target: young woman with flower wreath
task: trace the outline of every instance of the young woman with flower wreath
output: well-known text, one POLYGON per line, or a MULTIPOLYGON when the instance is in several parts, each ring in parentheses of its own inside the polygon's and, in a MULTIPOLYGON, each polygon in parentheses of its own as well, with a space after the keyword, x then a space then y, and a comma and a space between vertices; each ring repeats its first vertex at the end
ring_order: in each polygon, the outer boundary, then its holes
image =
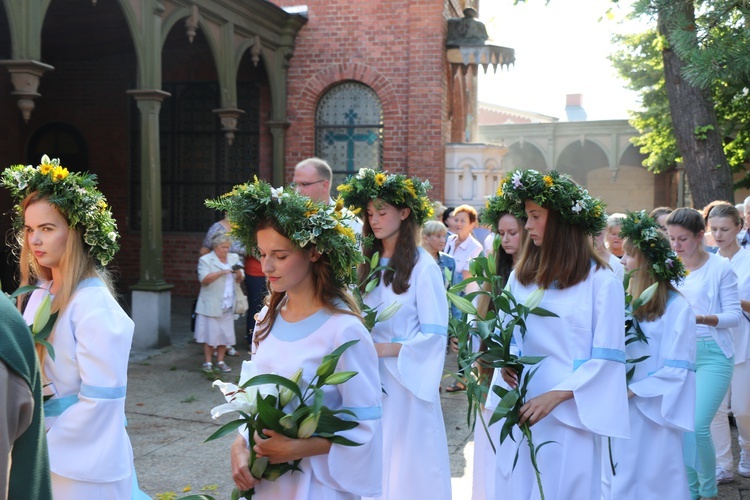
POLYGON ((368 293, 363 283, 364 302, 374 308, 386 307, 396 301, 402 306, 392 318, 377 323, 371 332, 380 360, 380 374, 383 386, 383 424, 384 450, 382 499, 426 498, 439 500, 451 498, 449 455, 438 389, 444 365, 448 317, 448 306, 441 272, 431 255, 418 246, 420 226, 432 215, 432 205, 426 195, 429 184, 418 179, 361 168, 358 174, 339 187, 345 204, 365 211, 363 236, 375 236, 372 247, 364 249, 365 263, 359 267, 360 283, 370 274, 370 260, 376 251, 380 255, 380 265, 387 265, 390 269, 380 272, 378 285, 368 293))
POLYGON ((109 263, 118 249, 116 224, 102 194, 96 187, 95 176, 83 173, 70 173, 55 159, 50 159, 45 155, 38 167, 15 165, 3 171, 2 181, 17 202, 15 223, 18 233, 21 285, 40 285, 31 295, 23 314, 30 325, 44 298, 51 298, 51 311, 59 313, 48 341, 54 351, 38 345, 46 396, 51 396, 44 404, 53 493, 55 499, 116 499, 147 498, 138 490, 134 475, 132 447, 125 428, 125 402, 128 361, 135 325, 114 298, 111 277, 104 267, 109 263))
MULTIPOLYGON (((494 238, 499 239, 500 245, 494 250, 494 244, 484 246, 487 257, 495 260, 496 273, 503 278, 503 283, 507 283, 521 249, 526 239, 525 220, 505 211, 505 203, 501 196, 494 196, 489 198, 481 217, 481 222, 492 228, 494 238)), ((482 424, 476 423, 474 433, 474 443, 472 491, 472 500, 481 500, 499 498, 495 490, 495 479, 499 473, 497 466, 498 456, 515 453, 515 442, 508 440, 499 446, 501 425, 496 423, 489 427, 487 433, 482 424)), ((495 392, 489 391, 485 402, 481 409, 483 421, 488 424, 500 400, 495 392)), ((480 365, 478 369, 480 376, 485 378, 489 387, 503 382, 499 371, 488 370, 480 365)), ((488 296, 480 296, 477 301, 478 316, 485 317, 490 303, 488 296)), ((485 345, 481 342, 479 349, 484 351, 485 345)))
MULTIPOLYGON (((545 498, 563 500, 601 497, 601 436, 628 437, 627 396, 625 382, 624 289, 611 270, 594 252, 588 238, 602 230, 606 223, 603 204, 565 175, 553 171, 542 173, 532 170, 517 170, 501 181, 500 192, 507 210, 519 217, 526 216, 528 235, 509 280, 509 290, 521 304, 538 288, 545 290, 539 307, 554 313, 556 317, 530 315, 526 320, 526 335, 515 334, 515 342, 523 356, 543 356, 543 361, 525 370, 535 370, 527 383, 526 402, 519 411, 519 424, 530 423, 535 445, 550 442, 535 452, 545 498)), ((496 490, 509 499, 540 498, 535 470, 527 449, 528 444, 518 431, 516 440, 521 446, 517 457, 512 453, 498 456, 500 473, 496 479, 496 490)), ((517 372, 503 368, 503 380, 515 388, 519 381, 517 372)))
POLYGON ((381 422, 381 389, 375 348, 348 287, 354 280, 354 267, 361 259, 357 238, 347 224, 350 216, 340 204, 334 206, 314 202, 290 188, 272 188, 268 183, 256 181, 235 187, 230 193, 206 204, 225 211, 233 225, 232 235, 242 241, 248 249, 256 249, 271 292, 256 324, 253 337, 253 360, 243 363, 243 372, 250 362, 258 374, 271 373, 290 378, 302 367, 301 387, 303 391, 313 378, 324 357, 347 342, 359 341, 344 351, 337 365, 338 371, 354 371, 358 374, 343 384, 323 386, 323 404, 332 410, 347 409, 354 413, 359 426, 339 434, 361 446, 345 446, 317 436, 293 439, 268 429, 254 435, 256 456, 267 457, 272 464, 301 459, 300 470, 274 480, 256 479, 248 467, 250 453, 248 436, 240 434, 231 447, 232 476, 240 490, 255 489, 254 499, 352 499, 380 493, 382 441, 381 422))
POLYGON ((612 462, 616 464, 614 476, 605 465, 605 475, 609 478, 610 490, 607 498, 622 499, 684 500, 690 497, 682 452, 682 434, 693 430, 695 406, 695 320, 691 305, 673 286, 685 278, 686 270, 661 233, 658 223, 644 212, 629 213, 621 222, 624 254, 622 260, 626 270, 631 273, 628 290, 636 301, 652 284, 657 284, 653 297, 633 312, 634 319, 648 341, 632 341, 627 346, 628 371, 633 370, 628 386, 630 427, 630 439, 611 439, 612 462))
POLYGON ((700 498, 708 499, 717 497, 718 492, 716 474, 716 455, 710 431, 710 425, 730 385, 734 364, 734 350, 731 329, 739 327, 743 319, 738 296, 737 279, 729 261, 704 249, 705 222, 700 212, 690 208, 678 208, 669 215, 666 221, 667 231, 671 246, 689 271, 688 277, 676 288, 691 303, 697 327, 695 432, 685 434, 684 450, 691 496, 695 499, 700 498))
POLYGON ((717 482, 730 482, 733 478, 734 462, 731 449, 732 441, 728 417, 730 400, 732 413, 738 429, 740 450, 740 458, 737 471, 742 477, 750 477, 750 389, 750 318, 750 261, 750 252, 739 245, 737 236, 743 225, 743 216, 734 206, 727 204, 720 204, 713 207, 708 216, 708 222, 720 256, 729 260, 732 268, 737 277, 739 298, 744 317, 739 326, 732 329, 732 338, 734 346, 734 368, 730 388, 723 400, 711 424, 711 435, 716 449, 717 465, 717 482))

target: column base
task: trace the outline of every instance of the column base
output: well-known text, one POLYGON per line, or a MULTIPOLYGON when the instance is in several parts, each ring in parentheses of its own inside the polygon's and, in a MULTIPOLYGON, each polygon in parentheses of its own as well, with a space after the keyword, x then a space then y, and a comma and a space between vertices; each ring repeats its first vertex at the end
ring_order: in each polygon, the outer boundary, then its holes
POLYGON ((158 291, 132 290, 132 316, 135 323, 135 331, 132 348, 138 350, 159 348, 170 345, 171 319, 171 286, 170 289, 158 291))

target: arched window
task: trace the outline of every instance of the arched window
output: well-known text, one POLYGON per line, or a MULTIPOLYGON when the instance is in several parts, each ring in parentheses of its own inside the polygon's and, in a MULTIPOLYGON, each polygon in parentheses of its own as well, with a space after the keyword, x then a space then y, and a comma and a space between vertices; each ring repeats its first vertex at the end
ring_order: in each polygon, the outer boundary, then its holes
POLYGON ((362 167, 381 169, 382 163, 383 113, 380 101, 376 93, 369 87, 363 84, 354 82, 345 82, 335 86, 325 93, 319 102, 316 113, 316 155, 330 163, 334 173, 334 186, 342 182, 348 176, 355 173, 362 167))
POLYGON ((79 131, 71 125, 59 122, 55 122, 44 125, 34 132, 27 147, 27 164, 38 165, 42 155, 46 154, 51 158, 59 158, 62 165, 72 171, 88 171, 88 151, 86 143, 79 131))

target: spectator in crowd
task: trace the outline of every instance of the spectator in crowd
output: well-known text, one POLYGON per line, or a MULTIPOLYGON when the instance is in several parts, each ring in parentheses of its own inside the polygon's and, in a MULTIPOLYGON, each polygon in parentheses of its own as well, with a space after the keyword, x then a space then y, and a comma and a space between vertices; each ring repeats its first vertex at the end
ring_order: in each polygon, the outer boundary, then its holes
POLYGON ((225 234, 217 234, 212 241, 212 251, 199 259, 198 268, 198 277, 201 287, 196 307, 196 315, 195 338, 197 343, 203 343, 204 359, 202 370, 209 373, 213 371, 212 353, 215 349, 217 353, 217 369, 225 373, 230 372, 231 368, 224 362, 225 346, 233 343, 235 335, 234 324, 234 313, 236 294, 235 282, 239 283, 244 275, 239 255, 230 252, 231 238, 225 234))
POLYGON ((668 216, 673 210, 673 209, 669 207, 662 206, 653 209, 649 214, 649 217, 653 218, 657 223, 658 229, 665 237, 667 236, 666 227, 666 220, 668 216))
POLYGON ((689 271, 685 281, 675 288, 691 303, 695 319, 697 340, 696 363, 696 398, 695 431, 684 435, 685 454, 691 497, 714 498, 718 493, 716 475, 716 454, 710 431, 710 425, 730 385, 734 364, 734 348, 732 338, 732 328, 739 327, 743 319, 738 296, 737 279, 729 261, 704 249, 705 220, 699 211, 689 208, 678 208, 667 217, 667 231, 671 246, 689 271))
MULTIPOLYGON (((252 332, 251 323, 254 327, 254 315, 259 312, 262 304, 263 291, 257 289, 260 286, 265 290, 265 280, 263 276, 261 285, 259 285, 257 277, 253 280, 248 279, 248 268, 254 271, 257 259, 247 254, 245 247, 235 238, 230 237, 230 252, 239 256, 241 263, 244 259, 245 269, 245 280, 248 294, 249 308, 246 315, 246 333, 245 338, 248 339, 248 332, 252 332), (251 296, 251 287, 255 293, 251 296), (251 302, 254 298, 255 302, 251 302)), ((219 235, 227 235, 231 230, 231 224, 224 213, 224 217, 210 226, 202 243, 200 250, 200 255, 203 256, 211 252, 214 238, 219 235)), ((232 342, 225 346, 225 354, 228 356, 237 356, 239 355, 234 346, 235 342, 233 337, 232 342)), ((218 353, 214 351, 212 356, 216 357, 218 353)))
POLYGON ((609 253, 620 259, 625 251, 622 248, 622 239, 620 236, 621 221, 625 218, 625 214, 619 213, 613 213, 607 217, 607 221, 605 241, 606 247, 609 253))
POLYGON ((731 267, 737 278, 739 299, 744 316, 737 327, 732 328, 732 339, 734 346, 734 369, 729 390, 725 396, 711 424, 711 435, 715 445, 717 465, 716 472, 717 483, 721 484, 733 480, 734 462, 731 449, 732 442, 728 417, 730 405, 738 430, 740 450, 738 473, 744 477, 750 477, 750 390, 750 360, 750 320, 748 316, 750 309, 750 251, 741 248, 737 240, 737 234, 743 224, 743 217, 737 209, 728 204, 714 206, 709 214, 708 222, 718 248, 718 255, 730 261, 731 267))

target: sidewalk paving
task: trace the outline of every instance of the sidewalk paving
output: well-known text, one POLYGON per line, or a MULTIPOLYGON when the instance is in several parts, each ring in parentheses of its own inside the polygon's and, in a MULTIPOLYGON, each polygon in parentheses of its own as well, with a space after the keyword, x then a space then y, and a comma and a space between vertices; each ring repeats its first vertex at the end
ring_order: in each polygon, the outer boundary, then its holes
MULTIPOLYGON (((226 416, 214 422, 210 415, 211 408, 225 402, 219 390, 211 387, 212 379, 201 371, 202 345, 193 343, 190 328, 190 300, 172 298, 172 346, 156 350, 131 352, 126 410, 129 434, 133 445, 136 469, 141 489, 154 498, 159 494, 173 492, 180 496, 205 492, 220 500, 228 499, 233 486, 229 461, 229 447, 233 438, 229 435, 206 444, 202 441, 232 417, 226 416)), ((464 393, 448 394, 443 390, 441 398, 450 454, 453 495, 454 500, 470 500, 471 494, 473 435, 466 423, 467 402, 464 393)), ((719 498, 725 500, 750 499, 750 479, 735 475, 735 482, 719 486, 719 498)), ((226 361, 234 370, 223 379, 237 381, 242 360, 247 358, 243 340, 237 344, 240 357, 228 357, 226 361)), ((455 355, 447 355, 446 368, 455 367, 455 355)), ((244 318, 237 323, 238 331, 244 324, 244 318)), ((442 386, 450 385, 451 379, 445 379, 442 386)))

